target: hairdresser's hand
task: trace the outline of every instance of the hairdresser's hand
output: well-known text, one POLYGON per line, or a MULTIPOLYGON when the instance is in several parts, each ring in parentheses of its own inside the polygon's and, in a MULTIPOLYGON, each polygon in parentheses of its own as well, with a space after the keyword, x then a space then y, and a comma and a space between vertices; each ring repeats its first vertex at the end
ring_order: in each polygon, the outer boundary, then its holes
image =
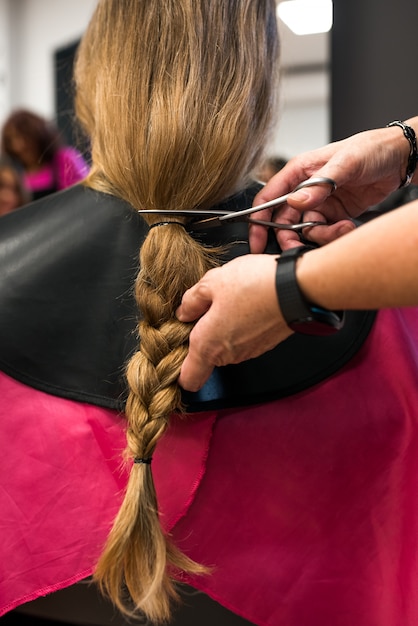
POLYGON ((194 286, 184 294, 181 306, 177 309, 177 316, 181 321, 190 322, 200 318, 190 334, 190 350, 182 366, 179 383, 182 387, 190 391, 197 391, 206 382, 215 366, 237 363, 258 356, 271 349, 292 333, 281 316, 275 288, 275 275, 277 264, 273 255, 247 255, 233 260, 221 267, 211 270, 194 286))
MULTIPOLYGON (((350 219, 358 216, 371 206, 380 202, 399 186, 405 174, 409 152, 409 145, 400 128, 396 126, 363 132, 343 140, 293 158, 284 168, 277 173, 257 195, 254 201, 254 206, 289 192, 301 182, 312 177, 321 176, 333 179, 337 185, 337 189, 333 194, 330 185, 321 185, 304 188, 290 197, 288 203, 274 211, 274 220, 278 222, 295 223, 301 221, 325 221, 330 225, 314 227, 304 230, 304 237, 321 245, 329 242, 355 228, 350 219)), ((267 231, 263 226, 251 225, 250 230, 250 244, 252 252, 259 253, 264 250, 267 238, 267 231)), ((295 232, 277 230, 277 236, 280 246, 284 249, 300 245, 299 236, 295 232)), ((253 216, 262 219, 270 219, 274 210, 268 209, 253 216)), ((418 135, 418 117, 406 122, 414 127, 418 135)))

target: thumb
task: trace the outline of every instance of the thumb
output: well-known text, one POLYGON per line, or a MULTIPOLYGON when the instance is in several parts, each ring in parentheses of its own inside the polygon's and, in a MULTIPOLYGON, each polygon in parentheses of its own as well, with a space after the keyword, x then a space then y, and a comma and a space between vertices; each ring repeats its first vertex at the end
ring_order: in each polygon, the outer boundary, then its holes
MULTIPOLYGON (((333 184, 325 183, 314 184, 302 188, 289 195, 287 202, 293 207, 303 211, 314 208, 322 203, 333 193, 336 188, 333 184)), ((318 172, 314 178, 323 177, 333 181, 334 179, 329 176, 325 176, 322 172, 318 172)))
POLYGON ((215 366, 209 365, 208 361, 201 358, 195 350, 194 350, 192 345, 183 363, 178 381, 179 385, 184 389, 191 392, 196 392, 202 387, 209 378, 215 366))
POLYGON ((198 283, 186 291, 183 295, 182 301, 176 312, 177 319, 182 322, 191 322, 197 319, 207 312, 212 303, 212 298, 208 292, 202 288, 201 280, 198 283))

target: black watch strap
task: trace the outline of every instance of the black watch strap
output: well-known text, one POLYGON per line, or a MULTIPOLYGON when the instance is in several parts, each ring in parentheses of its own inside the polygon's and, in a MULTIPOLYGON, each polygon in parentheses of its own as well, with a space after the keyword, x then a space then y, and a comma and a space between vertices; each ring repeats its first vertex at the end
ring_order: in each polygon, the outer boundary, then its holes
POLYGON ((276 287, 279 304, 283 317, 290 328, 296 332, 312 335, 329 335, 341 329, 344 323, 344 311, 331 311, 310 303, 304 297, 298 285, 296 277, 296 262, 298 257, 312 249, 308 246, 300 246, 285 251, 277 258, 276 287))

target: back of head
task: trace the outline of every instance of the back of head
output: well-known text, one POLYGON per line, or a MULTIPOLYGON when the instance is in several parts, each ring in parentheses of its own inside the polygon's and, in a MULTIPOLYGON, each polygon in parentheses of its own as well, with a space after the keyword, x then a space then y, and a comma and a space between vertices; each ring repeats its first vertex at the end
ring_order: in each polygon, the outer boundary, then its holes
POLYGON ((48 162, 52 161, 59 144, 59 136, 58 131, 54 125, 41 116, 27 109, 19 109, 12 112, 5 122, 2 129, 2 151, 10 157, 15 159, 21 162, 21 155, 15 151, 12 139, 15 133, 24 138, 35 152, 40 163, 48 162))
MULTIPOLYGON (((264 147, 275 107, 278 49, 275 0, 100 0, 80 46, 75 69, 77 115, 91 140, 92 168, 86 184, 127 200, 135 209, 172 209, 175 222, 185 220, 175 216, 175 210, 206 208, 245 187, 264 147)), ((179 225, 151 228, 140 252, 140 271, 136 284, 136 296, 142 319, 139 325, 140 348, 126 367, 129 392, 126 413, 129 424, 127 458, 134 461, 125 498, 96 571, 96 579, 121 610, 126 610, 122 591, 127 588, 134 608, 145 612, 154 622, 169 619, 169 600, 176 595, 171 577, 180 571, 202 574, 206 570, 179 552, 165 537, 158 522, 157 505, 150 464, 153 451, 174 410, 182 410, 180 391, 176 381, 186 353, 190 326, 176 320, 175 311, 185 290, 197 281, 207 269, 219 263, 217 251, 205 249, 179 225)), ((159 219, 147 217, 148 224, 159 219)))
POLYGON ((259 158, 275 106, 277 64, 277 46, 274 0, 221 0, 126 0, 122 3, 115 1, 99 1, 95 15, 81 44, 76 68, 77 114, 92 141, 93 179, 102 179, 136 208, 184 209, 210 205, 241 188, 259 158))

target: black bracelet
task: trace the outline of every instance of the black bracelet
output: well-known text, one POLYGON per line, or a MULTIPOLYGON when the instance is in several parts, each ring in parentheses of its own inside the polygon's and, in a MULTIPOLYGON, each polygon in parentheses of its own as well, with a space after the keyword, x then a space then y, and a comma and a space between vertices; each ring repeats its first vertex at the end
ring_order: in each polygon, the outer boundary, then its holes
POLYGON ((409 141, 410 149, 405 179, 401 183, 399 188, 407 187, 411 182, 417 166, 418 160, 418 153, 416 137, 415 131, 409 126, 403 122, 398 120, 387 124, 387 127, 395 126, 399 126, 403 131, 405 138, 409 141))

